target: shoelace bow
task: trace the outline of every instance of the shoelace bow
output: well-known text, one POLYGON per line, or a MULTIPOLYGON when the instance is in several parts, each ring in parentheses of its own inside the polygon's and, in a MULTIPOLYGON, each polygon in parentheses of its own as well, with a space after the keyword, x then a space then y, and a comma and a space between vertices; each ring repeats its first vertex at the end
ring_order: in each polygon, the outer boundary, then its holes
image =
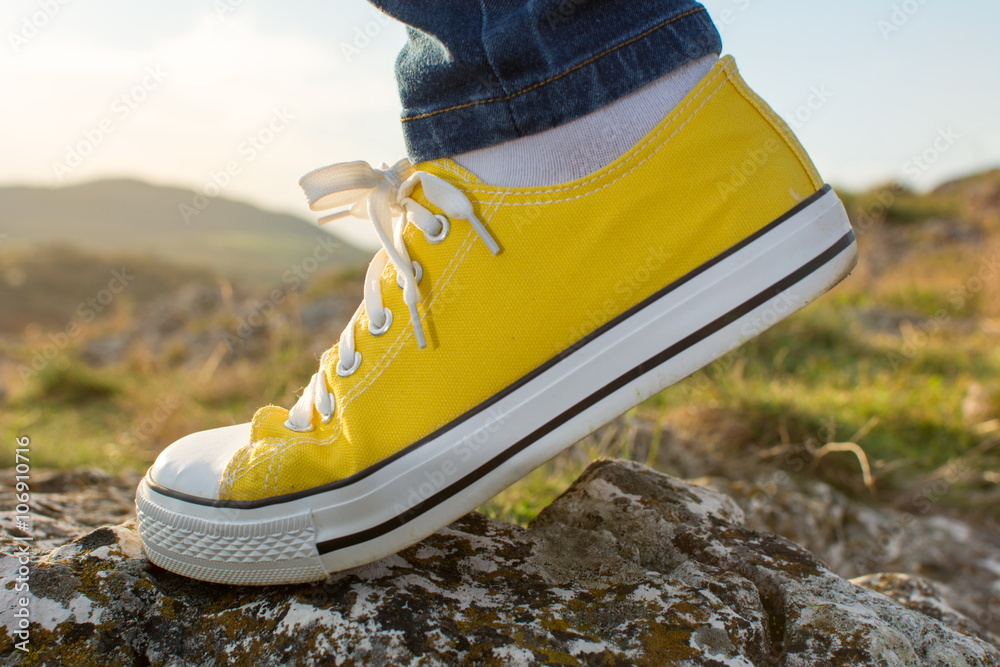
MULTIPOLYGON (((419 348, 425 348, 426 342, 418 310, 421 294, 417 286, 422 274, 421 266, 410 259, 403 237, 407 221, 422 231, 430 243, 440 242, 448 233, 451 219, 468 221, 494 256, 499 252, 499 246, 475 215, 470 201, 462 191, 441 178, 428 173, 414 170, 409 160, 403 159, 391 167, 384 164, 380 170, 363 161, 341 163, 317 169, 303 176, 300 182, 312 211, 323 211, 346 206, 350 207, 319 218, 321 224, 349 215, 372 221, 382 246, 370 263, 364 281, 363 309, 368 315, 370 332, 376 336, 387 331, 392 322, 392 312, 382 304, 381 277, 388 263, 395 268, 419 348), (425 199, 445 213, 437 216, 410 197, 417 184, 422 185, 425 199)), ((319 371, 314 374, 297 402, 291 409, 285 427, 303 432, 312 430, 313 410, 318 413, 323 423, 328 423, 335 412, 335 397, 328 387, 323 369, 328 351, 321 360, 319 371)), ((355 348, 355 326, 361 311, 360 307, 340 336, 337 373, 344 378, 360 367, 361 355, 355 348)))

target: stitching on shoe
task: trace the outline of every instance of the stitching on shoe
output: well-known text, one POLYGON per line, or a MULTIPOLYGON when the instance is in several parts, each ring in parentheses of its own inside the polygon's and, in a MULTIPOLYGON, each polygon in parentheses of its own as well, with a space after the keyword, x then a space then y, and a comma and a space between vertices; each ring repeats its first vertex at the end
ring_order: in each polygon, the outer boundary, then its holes
MULTIPOLYGON (((699 94, 693 97, 672 115, 676 118, 686 112, 689 107, 700 99, 701 103, 680 126, 676 127, 665 139, 660 139, 661 135, 669 130, 672 123, 666 123, 652 135, 645 138, 630 150, 633 155, 604 173, 596 175, 572 186, 561 188, 533 188, 521 196, 542 195, 579 190, 594 182, 611 177, 615 171, 629 168, 605 184, 590 192, 564 199, 499 204, 505 206, 534 205, 565 202, 588 196, 614 184, 634 171, 668 145, 670 141, 695 118, 700 110, 717 94, 730 79, 732 73, 728 64, 718 69, 699 94), (640 154, 651 144, 660 140, 660 145, 653 148, 651 153, 633 164, 640 154), (716 83, 723 75, 725 80, 716 83)), ((463 192, 469 193, 492 194, 495 190, 467 188, 463 187, 463 192)), ((523 193, 512 193, 515 197, 523 193)))
MULTIPOLYGON (((483 221, 490 222, 500 206, 530 206, 566 202, 592 195, 615 184, 639 168, 665 148, 676 135, 695 119, 701 110, 739 72, 731 62, 722 65, 703 86, 701 90, 672 115, 678 117, 686 112, 691 106, 700 101, 687 118, 665 138, 660 137, 669 130, 671 124, 667 123, 650 136, 645 138, 631 150, 632 156, 607 171, 567 188, 535 189, 525 195, 540 195, 579 190, 596 181, 611 178, 608 182, 586 193, 563 199, 526 202, 507 202, 508 197, 524 196, 514 188, 468 189, 463 187, 464 192, 491 195, 490 200, 475 200, 484 208, 483 221), (637 158, 655 142, 661 142, 641 158, 637 158)), ((286 438, 267 437, 257 441, 252 441, 238 450, 231 461, 240 459, 244 452, 263 446, 269 448, 268 452, 249 463, 244 457, 237 466, 227 466, 219 486, 231 491, 237 478, 266 465, 263 483, 265 493, 271 493, 283 468, 281 455, 289 448, 305 444, 331 446, 342 436, 342 427, 339 421, 323 440, 302 436, 286 438)), ((344 409, 382 375, 413 335, 411 330, 401 332, 371 370, 341 399, 344 409)), ((470 231, 459 250, 445 268, 440 286, 425 308, 431 309, 456 275, 475 243, 477 237, 470 231)), ((748 103, 785 139, 784 135, 744 92, 734 84, 737 93, 748 103)), ((465 183, 469 183, 467 176, 448 164, 436 162, 437 166, 453 174, 465 183)))
POLYGON ((653 158, 664 148, 669 145, 669 141, 688 125, 696 117, 698 112, 708 103, 721 88, 721 85, 696 108, 691 116, 657 147, 626 171, 620 174, 616 178, 589 191, 575 196, 561 199, 550 199, 539 201, 502 203, 503 206, 530 206, 547 204, 562 203, 588 197, 614 185, 641 167, 647 162, 653 158))
POLYGON ((282 458, 275 455, 279 449, 283 449, 280 445, 268 443, 268 447, 271 448, 272 454, 265 458, 268 464, 265 473, 263 483, 263 491, 270 494, 275 487, 275 478, 280 474, 282 458))
MULTIPOLYGON (((667 145, 722 88, 735 68, 727 63, 718 69, 700 92, 704 98, 687 119, 645 157, 632 165, 632 160, 669 129, 669 122, 632 149, 634 156, 611 170, 570 187, 535 191, 541 194, 578 190, 593 182, 610 176, 615 171, 631 167, 607 183, 590 192, 560 200, 547 200, 539 202, 505 202, 509 195, 518 196, 511 187, 486 190, 464 189, 464 191, 492 195, 490 202, 476 201, 486 207, 483 217, 489 222, 499 206, 524 206, 566 202, 588 196, 613 185, 643 165, 667 145), (724 80, 716 85, 717 80, 723 76, 724 80)), ((290 439, 270 437, 251 441, 236 452, 230 462, 241 459, 237 466, 227 465, 219 488, 231 491, 236 479, 264 465, 268 466, 264 479, 264 493, 270 493, 274 484, 273 479, 281 472, 280 457, 289 447, 312 443, 322 446, 332 445, 343 433, 339 421, 324 440, 297 436, 290 439), (249 462, 242 455, 259 446, 271 447, 268 453, 249 462)), ((383 373, 405 344, 413 335, 411 330, 400 333, 369 373, 342 398, 342 408, 347 407, 360 393, 372 385, 383 373)), ((470 232, 459 251, 445 269, 441 286, 426 307, 431 308, 448 285, 474 245, 474 235, 470 232)), ((698 100, 700 96, 695 96, 673 115, 679 116, 698 100)), ((464 179, 463 175, 440 163, 435 163, 464 179)))
MULTIPOLYGON (((433 161, 436 166, 447 171, 462 182, 472 185, 481 185, 482 181, 470 171, 466 169, 452 159, 449 162, 433 161), (469 181, 469 174, 476 178, 478 182, 469 181)), ((484 192, 486 191, 478 190, 475 192, 484 192)), ((464 187, 462 191, 468 191, 464 187)))
POLYGON ((630 45, 675 22, 698 13, 706 11, 702 6, 666 20, 627 40, 611 47, 579 63, 560 73, 515 92, 502 96, 469 102, 412 116, 401 118, 401 122, 405 123, 430 117, 440 114, 484 104, 502 102, 509 100, 560 79, 620 49, 630 45))
MULTIPOLYGON (((660 136, 669 130, 670 122, 632 148, 633 157, 603 173, 568 188, 540 189, 530 193, 539 195, 578 190, 596 181, 610 177, 616 171, 624 171, 592 191, 564 199, 529 202, 505 202, 509 195, 517 196, 512 187, 485 190, 462 188, 465 192, 493 195, 489 202, 476 201, 486 207, 483 217, 490 222, 499 206, 522 206, 561 203, 592 195, 615 184, 633 172, 655 156, 685 127, 696 117, 698 113, 722 88, 736 70, 733 64, 727 63, 720 67, 697 95, 693 97, 673 115, 680 116, 701 97, 701 102, 681 125, 675 128, 671 134, 660 142, 660 136), (657 140, 661 143, 638 162, 632 161, 657 140)), ((281 473, 280 456, 286 449, 303 444, 330 446, 338 440, 343 432, 339 421, 324 440, 299 436, 281 439, 270 437, 250 442, 235 453, 231 461, 238 459, 246 451, 262 446, 270 447, 271 451, 249 463, 244 458, 237 467, 227 466, 219 487, 232 490, 235 479, 263 465, 268 466, 263 482, 265 493, 270 493, 274 486, 274 478, 281 473)), ((413 334, 411 330, 400 333, 369 373, 341 398, 343 409, 381 376, 413 334)), ((464 262, 475 241, 475 235, 469 232, 460 249, 445 268, 441 285, 427 305, 427 309, 431 308, 464 262)), ((464 176, 451 167, 437 163, 441 167, 465 180, 464 176)))
POLYGON ((734 84, 735 89, 753 108, 768 125, 776 132, 799 163, 810 183, 817 189, 822 186, 822 179, 817 177, 817 170, 803 150, 800 144, 785 122, 778 118, 774 112, 766 110, 766 103, 752 91, 743 86, 734 84))
MULTIPOLYGON (((380 377, 402 349, 413 337, 413 332, 407 327, 397 338, 360 381, 346 393, 341 402, 345 410, 354 399, 368 388, 380 377)), ((456 255, 463 259, 478 237, 471 230, 456 255)), ((455 271, 453 268, 441 285, 442 290, 447 286, 455 271)), ((437 293, 427 304, 425 309, 432 307, 437 298, 437 293)), ((452 268, 453 259, 446 268, 446 272, 452 268)))
MULTIPOLYGON (((389 364, 398 354, 402 347, 396 343, 406 343, 413 335, 412 331, 407 330, 398 337, 369 373, 353 388, 348 392, 342 400, 342 404, 345 409, 356 396, 369 387, 385 370, 389 364)), ((459 250, 445 268, 440 285, 427 304, 426 309, 432 308, 449 284, 478 238, 471 229, 459 250)), ((494 214, 497 200, 502 198, 504 191, 498 191, 488 205, 483 217, 487 219, 494 214)))
MULTIPOLYGON (((718 92, 730 78, 732 65, 728 63, 720 67, 700 92, 701 103, 684 122, 646 156, 633 164, 633 160, 651 144, 657 141, 670 125, 666 124, 631 150, 633 157, 604 174, 600 174, 568 188, 542 189, 531 193, 541 195, 558 192, 575 191, 624 169, 630 167, 605 184, 590 192, 560 200, 548 200, 537 202, 505 202, 509 195, 517 196, 513 188, 481 189, 462 189, 466 192, 492 195, 490 202, 476 201, 487 208, 483 217, 490 220, 499 206, 525 206, 565 202, 589 196, 616 183, 643 165, 665 147, 673 137, 677 135, 718 92), (724 81, 716 83, 723 75, 724 81)), ((342 431, 339 422, 328 437, 321 440, 299 437, 281 439, 270 437, 248 443, 233 455, 233 461, 246 451, 261 445, 271 447, 271 451, 247 465, 245 458, 235 469, 227 466, 221 486, 231 490, 235 479, 263 465, 269 465, 264 481, 265 493, 269 493, 272 487, 271 481, 282 467, 273 465, 288 447, 311 442, 323 446, 332 445, 340 436, 342 431)), ((369 373, 341 399, 344 409, 382 374, 412 335, 412 330, 400 333, 369 373)), ((428 308, 432 306, 464 261, 473 244, 471 232, 446 268, 441 288, 429 303, 428 308)), ((673 115, 680 116, 700 98, 697 94, 673 115)))
MULTIPOLYGON (((236 478, 266 465, 268 469, 264 477, 264 489, 267 493, 273 486, 272 478, 281 469, 275 470, 274 462, 278 454, 282 453, 285 447, 290 446, 309 443, 310 439, 304 436, 295 436, 289 441, 285 441, 272 437, 267 437, 260 440, 252 440, 247 444, 243 446, 234 454, 226 468, 220 481, 220 491, 223 489, 232 490, 236 478), (269 451, 265 454, 256 458, 251 463, 240 456, 260 446, 270 447, 269 451), (231 462, 240 458, 240 463, 234 467, 231 462)), ((274 406, 267 406, 268 413, 264 419, 278 413, 280 409, 274 406)), ((336 434, 340 432, 340 425, 337 424, 336 434)))
MULTIPOLYGON (((231 490, 236 479, 263 466, 268 466, 263 479, 264 493, 271 493, 276 487, 276 478, 282 470, 280 463, 285 450, 303 444, 313 444, 324 447, 333 445, 342 435, 342 428, 339 420, 326 438, 322 440, 305 436, 297 436, 283 439, 268 437, 244 445, 230 460, 236 460, 246 451, 262 446, 268 447, 269 451, 258 457, 251 463, 244 458, 237 466, 227 466, 219 487, 231 490)), ((411 330, 400 334, 367 375, 341 399, 343 408, 347 407, 352 401, 379 378, 413 335, 411 330)), ((471 230, 463 244, 445 268, 441 285, 427 305, 428 309, 433 307, 439 296, 449 284, 478 238, 471 230)), ((495 198, 487 205, 483 217, 487 222, 495 213, 498 201, 507 193, 501 190, 493 193, 495 198)))

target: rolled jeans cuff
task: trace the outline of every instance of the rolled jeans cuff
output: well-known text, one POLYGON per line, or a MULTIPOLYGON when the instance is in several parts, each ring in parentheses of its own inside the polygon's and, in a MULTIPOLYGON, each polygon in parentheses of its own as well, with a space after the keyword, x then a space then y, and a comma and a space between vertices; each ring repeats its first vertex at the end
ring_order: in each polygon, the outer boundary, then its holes
MULTIPOLYGON (((439 107, 421 104, 417 94, 413 105, 407 106, 407 84, 404 71, 398 70, 404 106, 402 120, 407 149, 412 160, 419 161, 457 154, 494 145, 555 127, 596 110, 646 85, 685 64, 709 54, 721 52, 721 39, 705 9, 694 3, 682 3, 683 10, 668 16, 631 12, 629 29, 611 44, 605 42, 597 53, 582 54, 573 62, 565 62, 549 71, 534 72, 533 80, 520 76, 508 77, 488 58, 492 67, 480 75, 480 86, 487 94, 469 99, 451 99, 445 94, 439 107)), ((545 46, 535 41, 528 48, 536 52, 545 46)), ((586 35, 575 36, 586 49, 586 35)), ((514 46, 522 36, 514 36, 509 43, 514 46)), ((561 28, 556 24, 555 29, 573 30, 569 24, 561 28)), ((660 7, 667 3, 654 3, 660 7)))

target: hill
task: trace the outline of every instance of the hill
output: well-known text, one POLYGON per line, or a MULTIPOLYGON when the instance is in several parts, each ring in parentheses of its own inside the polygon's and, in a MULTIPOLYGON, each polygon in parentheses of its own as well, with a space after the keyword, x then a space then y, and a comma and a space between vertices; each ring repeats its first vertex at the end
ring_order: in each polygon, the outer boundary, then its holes
POLYGON ((1000 169, 995 169, 944 183, 930 193, 932 197, 951 199, 966 218, 978 219, 995 228, 1000 226, 1000 169))
POLYGON ((42 243, 58 243, 103 253, 147 253, 170 261, 209 269, 213 273, 263 287, 280 282, 283 274, 310 256, 322 259, 324 267, 364 262, 369 255, 320 230, 315 224, 294 216, 262 210, 249 204, 221 197, 205 198, 194 191, 124 179, 99 181, 57 188, 35 187, 0 187, 0 231, 4 248, 30 248, 42 243))
POLYGON ((20 248, 4 248, 0 255, 0 335, 21 333, 26 327, 35 326, 48 331, 63 331, 68 327, 106 319, 123 308, 142 307, 158 298, 174 293, 189 283, 212 285, 219 278, 208 270, 174 263, 154 255, 119 253, 108 254, 84 251, 72 246, 46 243, 20 248))

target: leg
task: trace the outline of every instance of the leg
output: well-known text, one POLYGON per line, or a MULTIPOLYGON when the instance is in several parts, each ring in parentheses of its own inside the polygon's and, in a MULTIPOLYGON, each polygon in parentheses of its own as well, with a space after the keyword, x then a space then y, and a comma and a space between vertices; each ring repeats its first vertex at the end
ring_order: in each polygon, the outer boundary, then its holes
POLYGON ((399 61, 406 133, 414 158, 377 170, 362 161, 333 165, 310 172, 301 181, 314 211, 333 209, 371 220, 383 244, 365 278, 364 301, 290 409, 266 405, 246 424, 198 432, 171 444, 158 458, 136 492, 139 529, 150 560, 173 571, 210 581, 255 585, 309 581, 392 554, 454 521, 597 427, 733 349, 822 294, 851 271, 857 252, 846 213, 786 124, 745 84, 731 57, 715 60, 718 38, 698 4, 684 2, 533 0, 513 9, 514 0, 494 0, 492 7, 455 0, 428 2, 379 0, 379 5, 416 27, 399 61))
POLYGON ((396 62, 403 112, 404 131, 411 159, 421 161, 468 152, 553 128, 595 111, 692 61, 722 50, 719 35, 701 4, 688 0, 534 0, 495 2, 460 0, 436 0, 432 3, 407 0, 371 0, 377 7, 408 25, 409 40, 396 62))

